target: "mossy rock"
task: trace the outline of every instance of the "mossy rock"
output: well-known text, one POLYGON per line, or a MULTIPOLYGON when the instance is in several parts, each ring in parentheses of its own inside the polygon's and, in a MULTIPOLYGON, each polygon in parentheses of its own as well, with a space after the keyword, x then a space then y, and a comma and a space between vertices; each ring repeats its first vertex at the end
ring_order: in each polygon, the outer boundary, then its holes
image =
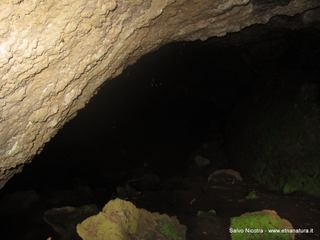
POLYGON ((161 217, 157 223, 157 231, 167 238, 165 239, 176 240, 181 240, 185 239, 176 229, 176 223, 173 223, 171 219, 168 216, 164 215, 165 216, 161 217))
POLYGON ((186 227, 180 224, 177 218, 162 214, 149 212, 143 209, 138 209, 130 202, 118 199, 109 201, 100 213, 87 219, 80 224, 77 225, 77 231, 80 237, 84 240, 133 240, 131 239, 140 240, 185 240, 186 231, 186 227))
POLYGON ((261 210, 263 211, 252 212, 243 214, 240 216, 231 218, 231 222, 230 231, 232 240, 262 240, 266 239, 281 240, 294 240, 295 236, 293 234, 282 232, 280 231, 285 231, 285 229, 293 229, 292 225, 288 220, 280 218, 276 212, 272 210, 261 210))
POLYGON ((256 192, 257 191, 252 191, 248 193, 245 198, 247 200, 254 200, 259 198, 259 197, 256 192))
POLYGON ((217 215, 216 210, 212 209, 211 209, 207 211, 199 210, 197 212, 197 216, 200 217, 212 217, 217 215))
POLYGON ((320 196, 320 153, 318 149, 320 142, 320 114, 319 93, 320 85, 298 81, 293 85, 289 79, 284 78, 276 82, 267 80, 263 81, 257 86, 253 94, 249 96, 240 103, 232 115, 228 124, 228 138, 227 142, 229 157, 234 160, 233 164, 246 178, 255 180, 259 183, 266 186, 271 190, 280 191, 284 193, 303 192, 311 195, 320 196))

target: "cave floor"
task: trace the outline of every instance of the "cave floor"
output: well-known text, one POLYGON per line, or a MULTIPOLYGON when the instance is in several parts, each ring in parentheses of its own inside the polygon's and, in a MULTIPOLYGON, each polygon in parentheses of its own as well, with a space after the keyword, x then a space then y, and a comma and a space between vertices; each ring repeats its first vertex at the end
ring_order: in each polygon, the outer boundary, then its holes
POLYGON ((195 240, 200 239, 230 239, 229 229, 231 217, 238 216, 246 212, 259 211, 265 209, 275 210, 281 217, 290 221, 295 228, 314 228, 315 234, 304 234, 296 235, 296 239, 319 239, 320 221, 320 200, 300 194, 290 195, 282 195, 268 191, 259 186, 245 183, 230 185, 223 184, 208 186, 206 178, 199 177, 188 177, 181 180, 185 185, 179 188, 151 192, 145 192, 143 196, 137 200, 137 205, 148 209, 152 209, 178 216, 181 222, 188 226, 188 235, 187 239, 195 240), (253 199, 247 199, 248 193, 254 192, 256 197, 253 199), (207 213, 211 210, 215 210, 216 214, 207 213))
MULTIPOLYGON (((320 221, 320 199, 301 194, 283 195, 268 191, 257 185, 246 183, 245 181, 232 183, 228 182, 209 183, 205 173, 199 171, 198 174, 186 174, 182 176, 159 176, 148 173, 139 174, 133 179, 128 179, 120 185, 108 190, 102 186, 97 187, 80 185, 76 186, 72 189, 67 189, 42 192, 29 191, 21 193, 26 200, 26 204, 19 202, 19 192, 15 193, 15 197, 11 198, 10 203, 0 204, 1 226, 2 239, 71 239, 67 238, 62 238, 53 231, 51 227, 44 222, 43 217, 44 212, 52 207, 71 206, 80 206, 86 204, 94 204, 100 209, 106 202, 112 198, 118 197, 129 200, 141 208, 177 216, 181 223, 188 227, 187 240, 194 240, 219 239, 223 240, 230 239, 229 230, 230 218, 248 212, 269 209, 277 211, 279 216, 290 221, 295 228, 314 228, 315 234, 304 234, 296 235, 296 239, 300 240, 309 239, 319 239, 320 221), (248 199, 248 193, 255 191, 253 199, 248 199), (8 214, 8 205, 11 210, 8 214)), ((69 218, 65 217, 61 223, 57 222, 56 226, 60 225, 60 231, 70 231, 64 221, 69 218)), ((10 199, 6 195, 0 197, 0 202, 3 203, 5 198, 10 199)))

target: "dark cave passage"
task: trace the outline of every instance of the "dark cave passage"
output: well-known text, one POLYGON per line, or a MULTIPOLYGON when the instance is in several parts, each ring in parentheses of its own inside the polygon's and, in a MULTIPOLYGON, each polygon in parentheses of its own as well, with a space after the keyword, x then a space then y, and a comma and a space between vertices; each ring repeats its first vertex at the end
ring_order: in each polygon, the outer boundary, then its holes
MULTIPOLYGON (((34 209, 32 217, 20 218, 21 230, 13 239, 42 239, 57 234, 42 219, 44 211, 54 207, 94 204, 100 209, 111 198, 119 197, 130 200, 147 209, 177 215, 188 228, 188 239, 228 239, 227 227, 223 230, 219 229, 203 230, 209 225, 228 226, 230 217, 249 211, 272 208, 291 220, 296 227, 313 227, 319 230, 319 199, 311 194, 319 189, 320 169, 318 162, 320 137, 319 92, 320 61, 319 32, 313 29, 291 31, 275 29, 268 26, 255 26, 238 33, 201 42, 173 43, 143 57, 135 64, 129 67, 117 78, 106 82, 86 107, 79 112, 78 116, 67 124, 22 173, 10 181, 0 194, 0 203, 8 204, 6 198, 20 192, 26 193, 31 205, 21 207, 11 216, 6 211, 2 214, 9 219, 5 226, 11 231, 19 213, 30 214, 29 210, 34 209), (240 172, 246 182, 230 187, 227 179, 219 189, 211 190, 207 179, 210 174, 219 169, 233 169, 240 172), (222 219, 216 221, 209 218, 195 220, 199 210, 214 209, 222 219), (239 201, 253 190, 260 193, 261 201, 245 203, 239 201), (308 178, 300 176, 300 163, 306 166, 308 178), (304 213, 289 213, 289 209, 297 204, 304 213), (29 230, 28 220, 36 226, 29 230), (292 166, 296 171, 283 173, 292 166), (283 192, 292 194, 281 198, 283 192), (315 209, 312 216, 309 208, 315 209), (301 194, 302 189, 308 190, 301 194)), ((298 239, 316 239, 320 235, 312 234, 298 239)))
POLYGON ((166 46, 159 50, 144 57, 137 63, 129 68, 118 78, 107 82, 86 108, 81 111, 76 118, 66 125, 24 171, 20 177, 25 179, 18 184, 29 184, 30 180, 34 185, 44 190, 50 186, 59 188, 68 186, 71 182, 65 179, 77 179, 96 184, 104 182, 108 179, 105 172, 112 174, 119 175, 124 166, 133 167, 144 163, 152 165, 163 174, 173 174, 187 166, 187 162, 192 154, 202 145, 215 138, 217 134, 222 135, 228 115, 239 98, 247 94, 258 76, 246 63, 239 48, 230 46, 221 48, 212 43, 177 43, 166 46), (35 178, 34 173, 28 175, 29 168, 37 173, 40 178, 35 178), (44 167, 51 171, 43 171, 44 167))

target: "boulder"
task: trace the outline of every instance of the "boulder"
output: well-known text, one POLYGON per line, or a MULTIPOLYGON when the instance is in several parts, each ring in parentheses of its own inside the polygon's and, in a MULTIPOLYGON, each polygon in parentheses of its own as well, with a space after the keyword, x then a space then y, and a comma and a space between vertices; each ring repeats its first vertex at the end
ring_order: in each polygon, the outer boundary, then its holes
POLYGON ((118 199, 116 199, 108 202, 100 213, 87 219, 80 224, 77 225, 77 232, 83 240, 129 240, 133 239, 156 240, 186 240, 186 227, 180 224, 176 217, 170 217, 166 214, 152 213, 143 209, 139 209, 130 202, 118 199))
POLYGON ((261 211, 244 213, 238 217, 231 218, 230 232, 232 240, 243 240, 247 239, 258 240, 268 239, 289 240, 294 240, 295 236, 294 233, 286 233, 293 229, 292 224, 287 220, 282 218, 278 215, 276 211, 272 210, 263 210, 261 211))

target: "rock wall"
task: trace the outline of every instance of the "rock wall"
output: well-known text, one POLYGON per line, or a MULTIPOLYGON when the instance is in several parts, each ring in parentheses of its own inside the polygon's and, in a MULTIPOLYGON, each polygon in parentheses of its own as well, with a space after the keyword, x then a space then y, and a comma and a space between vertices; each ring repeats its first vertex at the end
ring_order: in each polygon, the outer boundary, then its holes
POLYGON ((268 22, 271 17, 277 15, 294 15, 316 7, 320 5, 319 0, 290 0, 286 1, 230 0, 71 0, 5 0, 0 3, 0 171, 0 188, 15 174, 23 169, 24 164, 28 163, 68 120, 75 116, 77 111, 85 105, 103 82, 120 74, 125 67, 133 63, 142 55, 172 41, 206 39, 212 36, 222 36, 229 32, 238 31, 253 24, 268 22))
POLYGON ((319 148, 320 140, 320 107, 319 103, 320 95, 320 88, 319 83, 314 81, 310 76, 303 75, 297 71, 293 70, 289 75, 287 72, 274 79, 260 79, 260 81, 254 89, 243 101, 239 102, 231 115, 228 126, 228 154, 234 166, 241 171, 241 175, 252 179, 272 190, 281 191, 284 193, 301 192, 307 193, 311 195, 320 196, 320 164, 319 160, 320 156, 319 148))

